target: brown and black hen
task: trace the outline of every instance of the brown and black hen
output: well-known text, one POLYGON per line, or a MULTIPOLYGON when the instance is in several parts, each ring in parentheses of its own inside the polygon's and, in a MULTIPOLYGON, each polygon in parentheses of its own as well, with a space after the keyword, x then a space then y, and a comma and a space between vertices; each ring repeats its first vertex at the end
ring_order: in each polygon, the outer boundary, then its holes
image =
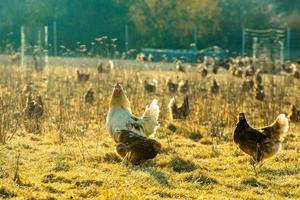
POLYGON ((256 129, 252 128, 247 122, 244 113, 239 113, 239 120, 235 129, 234 134, 234 141, 239 147, 242 151, 251 156, 255 162, 255 164, 260 166, 264 160, 273 156, 280 150, 282 142, 284 138, 284 134, 288 131, 288 127, 289 127, 287 118, 284 114, 280 114, 272 124, 268 126, 262 128, 256 129))
POLYGON ((148 93, 152 93, 156 92, 157 85, 157 81, 155 79, 151 81, 145 80, 144 81, 144 87, 145 91, 150 92, 148 93))
POLYGON ((92 104, 94 101, 95 100, 94 93, 93 89, 90 87, 86 93, 85 92, 84 99, 86 104, 92 104))
POLYGON ((170 93, 176 93, 178 88, 178 83, 172 82, 172 80, 168 79, 167 82, 167 86, 170 93))
POLYGON ((155 158, 157 155, 161 150, 161 144, 155 140, 139 135, 129 130, 123 129, 119 129, 115 131, 121 132, 120 133, 117 145, 116 144, 116 149, 117 153, 127 161, 134 165, 138 165, 147 160, 155 158))
POLYGON ((291 122, 300 122, 300 109, 299 111, 295 105, 291 105, 289 115, 288 113, 288 118, 289 118, 291 122))
POLYGON ((187 95, 186 95, 182 104, 180 107, 177 106, 176 101, 174 97, 170 100, 168 107, 171 114, 171 119, 184 119, 188 116, 190 112, 189 105, 189 100, 187 95))
POLYGON ((80 82, 88 81, 90 78, 90 74, 81 72, 78 70, 77 71, 77 81, 80 82))
POLYGON ((23 110, 25 118, 30 119, 38 119, 42 117, 44 112, 44 108, 41 96, 37 96, 36 99, 37 100, 33 100, 31 95, 30 93, 27 97, 26 106, 24 110, 23 110))

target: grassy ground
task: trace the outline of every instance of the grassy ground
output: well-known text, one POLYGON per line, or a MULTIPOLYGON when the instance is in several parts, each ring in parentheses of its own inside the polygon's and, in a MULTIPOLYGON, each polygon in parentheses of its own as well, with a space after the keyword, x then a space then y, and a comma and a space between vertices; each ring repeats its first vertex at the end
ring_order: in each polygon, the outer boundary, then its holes
MULTIPOLYGON (((179 74, 174 71, 143 70, 137 73, 138 69, 117 69, 112 74, 96 74, 96 68, 82 68, 81 70, 91 72, 91 80, 85 83, 77 83, 76 78, 76 69, 56 66, 46 69, 41 74, 29 69, 1 65, 0 70, 0 134, 1 138, 0 151, 0 198, 39 199, 167 199, 300 199, 300 147, 299 126, 292 124, 281 151, 273 158, 266 161, 256 176, 249 162, 250 158, 237 149, 232 140, 232 136, 238 112, 245 111, 250 125, 259 126, 272 122, 279 113, 288 111, 291 102, 299 105, 300 82, 287 77, 263 75, 266 96, 265 102, 254 100, 253 95, 240 92, 241 80, 224 73, 203 78, 196 72, 183 73, 179 74), (154 98, 158 98, 161 109, 161 126, 158 131, 157 138, 163 145, 163 152, 154 159, 139 166, 125 166, 114 152, 114 143, 105 130, 105 118, 108 108, 108 102, 114 84, 117 80, 121 80, 132 105, 135 114, 142 114, 144 108, 154 98), (187 120, 170 121, 167 105, 172 95, 167 92, 166 81, 169 76, 175 80, 186 79, 190 81, 190 92, 191 113, 187 120), (46 112, 42 120, 41 133, 28 133, 24 127, 24 120, 18 117, 24 107, 24 95, 21 89, 30 81, 34 82, 34 93, 42 95, 44 101, 46 112), (148 77, 158 79, 158 91, 153 94, 146 93, 139 81, 148 77), (92 105, 84 105, 83 96, 91 83, 96 95, 96 102, 92 105), (216 78, 220 85, 220 94, 210 96, 209 89, 211 78, 216 78), (176 133, 172 133, 166 128, 171 122, 178 127, 176 133)), ((182 98, 182 94, 177 94, 178 98, 182 98)))

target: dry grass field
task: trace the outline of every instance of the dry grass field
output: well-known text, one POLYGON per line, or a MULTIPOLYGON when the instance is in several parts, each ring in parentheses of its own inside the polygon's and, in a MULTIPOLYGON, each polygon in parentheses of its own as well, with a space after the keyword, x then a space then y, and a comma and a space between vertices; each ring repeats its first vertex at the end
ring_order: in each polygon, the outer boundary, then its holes
MULTIPOLYGON (((166 70, 122 67, 122 62, 117 62, 115 72, 98 74, 96 67, 76 68, 72 67, 52 66, 39 73, 32 68, 23 69, 17 66, 7 65, 0 65, 0 198, 27 199, 300 199, 300 126, 292 122, 281 151, 276 156, 266 161, 256 176, 250 163, 250 157, 241 152, 234 143, 232 137, 239 112, 245 112, 249 123, 255 127, 270 124, 279 113, 287 112, 292 103, 300 107, 300 81, 287 76, 277 75, 262 75, 266 96, 265 101, 259 101, 254 98, 252 93, 240 92, 241 80, 224 71, 215 75, 210 73, 205 79, 197 72, 180 73, 173 70, 166 70), (160 126, 156 136, 163 146, 163 151, 154 159, 137 166, 126 166, 115 152, 115 143, 105 130, 105 119, 108 109, 108 103, 116 80, 121 82, 132 105, 133 113, 141 115, 147 104, 151 103, 152 99, 157 98, 160 106, 160 126), (169 93, 166 84, 168 78, 175 80, 189 80, 190 114, 187 119, 170 121, 168 104, 173 94, 169 93), (33 95, 42 95, 45 111, 43 117, 39 122, 25 120, 22 114, 26 101, 23 89, 31 80, 33 84, 33 95), (155 93, 146 93, 141 80, 156 78, 159 85, 155 93), (95 102, 90 105, 85 104, 83 96, 90 86, 95 90, 95 102), (90 80, 86 82, 77 82, 76 77, 76 69, 90 73, 90 80), (220 92, 214 95, 209 93, 210 83, 215 77, 220 86, 220 92), (28 131, 28 125, 35 125, 38 123, 38 131, 28 131), (167 128, 170 123, 178 128, 174 134, 167 128)), ((178 92, 176 95, 180 101, 184 96, 178 92)))

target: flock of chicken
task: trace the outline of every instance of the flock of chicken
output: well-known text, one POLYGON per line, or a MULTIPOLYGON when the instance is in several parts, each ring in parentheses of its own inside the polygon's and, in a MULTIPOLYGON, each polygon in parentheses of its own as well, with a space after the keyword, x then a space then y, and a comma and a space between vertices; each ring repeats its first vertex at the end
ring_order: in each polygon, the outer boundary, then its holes
MULTIPOLYGON (((161 144, 155 139, 155 133, 159 126, 159 116, 160 110, 158 104, 158 100, 154 99, 151 104, 147 106, 142 116, 138 117, 131 112, 131 105, 120 83, 116 83, 113 90, 109 105, 109 109, 106 120, 106 127, 109 134, 114 140, 116 144, 116 151, 124 160, 124 162, 136 165, 141 163, 149 159, 153 159, 161 152, 162 148, 161 144)), ((276 154, 279 150, 289 127, 289 120, 293 122, 300 122, 300 112, 293 104, 290 115, 280 114, 271 125, 262 128, 254 129, 247 123, 244 112, 238 115, 238 122, 234 131, 233 138, 236 145, 244 152, 253 158, 255 166, 261 166, 264 160, 276 154)), ((256 100, 264 100, 264 94, 261 74, 261 70, 255 70, 249 61, 245 61, 241 63, 234 60, 222 62, 223 67, 228 69, 233 76, 243 78, 242 90, 248 91, 254 88, 256 100)), ((167 86, 170 93, 174 93, 178 91, 185 95, 182 105, 178 106, 174 96, 170 101, 168 107, 171 115, 171 119, 184 119, 188 116, 190 111, 189 104, 189 98, 186 94, 189 88, 187 80, 176 83, 169 79, 167 82, 167 86)), ((28 91, 26 106, 24 110, 24 115, 26 119, 34 119, 37 123, 42 116, 44 108, 41 96, 33 98, 28 91)), ((156 92, 156 85, 155 81, 144 80, 144 87, 145 91, 152 92, 156 92)), ((99 64, 98 69, 99 73, 110 71, 114 69, 113 61, 109 61, 107 65, 99 64)), ((85 103, 93 103, 94 99, 94 92, 90 87, 84 97, 85 103)), ((90 76, 77 70, 77 81, 81 82, 89 80, 90 76)), ((220 87, 214 78, 211 84, 210 93, 218 93, 220 87)), ((207 65, 202 65, 198 67, 202 76, 205 77, 208 73, 208 69, 207 65)), ((185 72, 181 62, 177 62, 176 69, 181 72, 185 72)), ((297 70, 294 67, 290 73, 296 74, 297 70)), ((213 73, 217 73, 217 69, 213 69, 213 73)))
MULTIPOLYGON (((123 157, 125 161, 134 164, 139 164, 144 161, 155 157, 161 150, 161 146, 159 142, 153 139, 150 139, 151 136, 155 136, 156 130, 159 126, 158 120, 159 116, 159 107, 155 98, 150 105, 146 107, 144 114, 140 117, 135 116, 131 111, 130 103, 120 83, 117 83, 114 88, 110 103, 109 110, 106 121, 106 127, 109 133, 116 143, 116 149, 119 155, 123 157)), ((239 147, 244 152, 252 157, 256 165, 260 166, 265 159, 273 156, 279 151, 285 135, 287 133, 289 126, 289 120, 284 114, 280 114, 271 125, 257 129, 252 128, 247 122, 244 113, 240 113, 238 122, 234 132, 234 141, 239 147)), ((171 101, 169 106, 173 115, 172 117, 176 119, 183 117, 186 115, 185 107, 188 102, 188 97, 186 96, 182 107, 178 108, 176 106, 174 97, 171 101), (180 112, 173 113, 174 109, 180 110, 180 112)))

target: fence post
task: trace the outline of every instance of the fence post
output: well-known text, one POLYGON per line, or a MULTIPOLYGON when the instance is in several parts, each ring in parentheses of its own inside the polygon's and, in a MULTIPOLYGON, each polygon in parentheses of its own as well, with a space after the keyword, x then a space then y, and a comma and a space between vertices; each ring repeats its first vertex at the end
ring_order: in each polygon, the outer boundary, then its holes
POLYGON ((48 67, 48 27, 46 26, 44 26, 44 43, 45 47, 44 51, 45 57, 45 67, 48 67))
POLYGON ((128 44, 129 46, 128 37, 129 37, 128 34, 128 26, 126 23, 125 28, 125 51, 127 55, 128 51, 128 44))
POLYGON ((56 22, 53 22, 53 52, 54 56, 57 56, 57 27, 56 22))
POLYGON ((256 62, 257 54, 257 48, 258 38, 256 37, 253 38, 252 51, 252 57, 254 62, 256 62))
POLYGON ((241 51, 242 55, 243 57, 245 53, 245 41, 246 43, 245 38, 245 28, 242 28, 242 53, 241 51))
POLYGON ((287 45, 287 60, 290 60, 291 58, 290 52, 291 44, 291 29, 289 28, 287 28, 287 39, 286 43, 287 41, 286 47, 287 45))
POLYGON ((197 28, 194 28, 193 31, 193 42, 195 46, 196 47, 194 47, 196 51, 197 49, 197 28))
POLYGON ((284 42, 282 41, 279 42, 280 46, 280 63, 283 64, 284 62, 284 42))
POLYGON ((25 65, 25 51, 26 47, 25 44, 26 46, 25 33, 25 27, 23 24, 21 27, 21 67, 24 67, 25 65))

